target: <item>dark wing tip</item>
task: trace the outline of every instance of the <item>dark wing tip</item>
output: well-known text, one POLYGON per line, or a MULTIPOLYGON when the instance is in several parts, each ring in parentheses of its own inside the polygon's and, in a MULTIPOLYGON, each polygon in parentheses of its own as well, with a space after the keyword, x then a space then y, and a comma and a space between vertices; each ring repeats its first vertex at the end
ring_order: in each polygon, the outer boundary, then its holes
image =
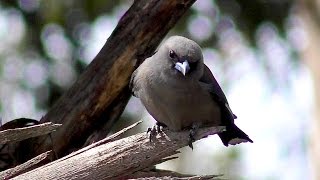
POLYGON ((236 145, 242 143, 247 143, 248 142, 253 143, 253 142, 249 137, 247 138, 234 138, 230 140, 229 140, 228 144, 231 145, 236 145))
POLYGON ((246 133, 245 133, 234 124, 232 124, 226 127, 226 131, 223 132, 218 134, 222 141, 225 146, 232 145, 241 144, 239 143, 244 143, 248 142, 253 143, 253 142, 246 133))

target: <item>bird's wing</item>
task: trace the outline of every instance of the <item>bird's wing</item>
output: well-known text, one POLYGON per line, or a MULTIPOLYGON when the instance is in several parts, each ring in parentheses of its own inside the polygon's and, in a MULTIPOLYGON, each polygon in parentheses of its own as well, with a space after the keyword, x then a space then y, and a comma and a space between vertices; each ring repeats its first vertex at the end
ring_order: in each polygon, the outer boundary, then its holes
POLYGON ((220 86, 214 77, 209 68, 205 65, 204 66, 204 71, 203 75, 200 80, 200 85, 210 93, 213 100, 218 103, 218 105, 223 109, 221 110, 225 112, 229 115, 228 116, 232 123, 233 123, 233 120, 237 118, 237 116, 233 114, 232 110, 230 108, 226 97, 220 86))
POLYGON ((129 84, 129 89, 130 89, 133 96, 137 97, 137 92, 139 88, 139 84, 137 83, 140 81, 136 81, 135 78, 137 74, 138 70, 138 68, 132 73, 131 78, 129 84))
MULTIPOLYGON (((146 71, 147 73, 149 68, 150 70, 150 66, 146 66, 146 64, 150 61, 153 56, 146 58, 134 72, 132 73, 131 78, 129 84, 129 88, 131 91, 132 95, 139 98, 139 94, 143 85, 143 81, 145 81, 147 77, 146 75, 146 71)), ((155 54, 157 52, 156 50, 155 54)))
POLYGON ((220 86, 216 80, 208 67, 204 64, 204 70, 203 75, 200 80, 200 84, 204 87, 211 93, 213 94, 215 100, 218 100, 224 103, 226 103, 228 104, 227 98, 226 97, 220 86))

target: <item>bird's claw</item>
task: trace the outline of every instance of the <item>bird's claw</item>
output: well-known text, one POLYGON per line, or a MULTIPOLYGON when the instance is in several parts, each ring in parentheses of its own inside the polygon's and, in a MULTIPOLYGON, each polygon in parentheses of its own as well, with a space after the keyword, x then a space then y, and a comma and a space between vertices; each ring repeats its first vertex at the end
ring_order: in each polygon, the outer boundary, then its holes
POLYGON ((158 133, 161 132, 161 127, 164 128, 168 127, 164 124, 159 122, 156 122, 157 129, 158 133))
POLYGON ((190 129, 189 134, 189 138, 188 145, 193 151, 193 144, 191 144, 195 141, 194 134, 195 136, 195 132, 194 129, 190 129))
POLYGON ((195 140, 194 136, 195 136, 196 133, 199 126, 198 124, 193 124, 190 130, 189 131, 189 138, 188 145, 193 151, 193 144, 192 144, 195 140))
POLYGON ((160 133, 161 129, 161 124, 160 126, 157 122, 156 126, 157 130, 157 133, 160 133))
POLYGON ((147 134, 152 131, 152 128, 149 127, 147 130, 146 134, 147 132, 147 134))
POLYGON ((150 143, 154 137, 158 134, 161 133, 162 130, 161 127, 166 128, 164 127, 168 127, 167 126, 161 123, 157 122, 156 125, 155 124, 152 128, 148 128, 147 130, 147 134, 150 133, 149 137, 150 143))
POLYGON ((149 136, 149 141, 151 142, 154 137, 156 137, 156 136, 158 133, 156 126, 153 126, 153 128, 148 128, 147 133, 147 134, 150 133, 149 136))

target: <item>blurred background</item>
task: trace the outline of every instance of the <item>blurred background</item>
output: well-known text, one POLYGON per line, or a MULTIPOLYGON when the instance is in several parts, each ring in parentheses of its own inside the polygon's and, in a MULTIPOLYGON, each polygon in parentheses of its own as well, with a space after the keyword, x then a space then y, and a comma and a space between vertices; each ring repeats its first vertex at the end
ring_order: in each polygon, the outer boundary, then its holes
MULTIPOLYGON (((253 139, 254 144, 243 144, 229 148, 224 147, 216 135, 195 143, 193 152, 190 148, 183 148, 179 159, 158 165, 159 168, 168 169, 190 174, 224 174, 226 178, 235 179, 269 180, 278 179, 320 179, 320 144, 317 138, 320 134, 319 108, 320 68, 318 45, 320 41, 320 0, 284 0, 280 1, 250 0, 198 0, 168 35, 182 35, 194 40, 200 44, 203 50, 206 65, 208 65, 225 92, 233 111, 238 117, 235 123, 253 139)), ((65 90, 70 86, 99 51, 115 27, 119 19, 130 6, 133 0, 106 1, 96 0, 0 0, 0 113, 3 123, 21 117, 40 119, 65 90)), ((138 99, 132 97, 118 124, 114 126, 115 131, 143 118, 144 122, 137 131, 141 132, 154 125, 155 121, 149 116, 138 99)))

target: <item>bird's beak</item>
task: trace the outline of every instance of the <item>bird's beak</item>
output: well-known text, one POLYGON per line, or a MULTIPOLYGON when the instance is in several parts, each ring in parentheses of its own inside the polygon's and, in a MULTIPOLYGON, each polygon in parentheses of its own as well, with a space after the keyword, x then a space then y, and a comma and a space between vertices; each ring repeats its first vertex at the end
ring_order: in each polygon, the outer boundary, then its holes
POLYGON ((186 59, 183 63, 177 62, 175 65, 175 69, 177 69, 179 71, 185 76, 186 74, 190 69, 190 68, 189 64, 187 60, 186 59))

